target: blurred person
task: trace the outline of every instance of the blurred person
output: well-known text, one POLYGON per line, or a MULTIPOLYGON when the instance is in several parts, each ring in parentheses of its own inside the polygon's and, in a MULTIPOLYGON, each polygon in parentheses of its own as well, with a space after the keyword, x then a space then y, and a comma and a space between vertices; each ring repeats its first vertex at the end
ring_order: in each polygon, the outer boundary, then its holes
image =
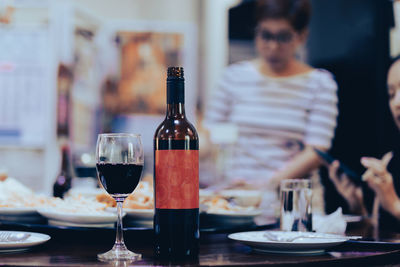
MULTIPOLYGON (((388 152, 380 159, 369 157, 365 157, 361 158, 361 163, 366 169, 362 177, 370 189, 374 192, 380 206, 379 213, 379 225, 387 230, 400 230, 400 147, 394 147, 393 151, 388 152)), ((340 174, 338 161, 334 161, 329 167, 329 176, 338 191, 347 202, 351 213, 364 215, 368 215, 368 211, 364 199, 364 190, 360 187, 353 184, 349 178, 344 174, 340 174)), ((389 101, 389 105, 395 124, 400 132, 400 58, 397 58, 388 70, 387 82, 389 101)))
POLYGON ((330 73, 322 69, 316 69, 296 59, 296 53, 306 42, 311 11, 311 6, 309 0, 263 0, 256 3, 256 15, 255 42, 259 57, 253 60, 238 62, 227 67, 210 102, 205 114, 204 125, 212 133, 212 125, 218 123, 234 123, 238 128, 238 139, 233 150, 232 163, 225 176, 237 186, 262 189, 272 192, 282 179, 307 177, 321 165, 318 155, 314 152, 313 147, 327 151, 330 147, 336 125, 337 109, 337 85, 330 73))

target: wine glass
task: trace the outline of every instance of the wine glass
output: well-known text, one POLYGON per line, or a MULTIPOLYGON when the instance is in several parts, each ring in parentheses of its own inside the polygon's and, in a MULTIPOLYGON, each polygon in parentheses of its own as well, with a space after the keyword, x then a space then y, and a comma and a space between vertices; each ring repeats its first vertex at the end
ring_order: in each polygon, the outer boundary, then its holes
POLYGON ((122 211, 123 201, 134 191, 138 184, 142 173, 144 161, 144 154, 140 135, 134 134, 115 133, 111 134, 99 134, 96 149, 96 167, 99 180, 104 188, 117 202, 117 211, 118 215, 115 244, 111 250, 102 254, 98 254, 98 259, 105 261, 124 260, 137 260, 141 259, 141 255, 130 251, 126 248, 123 237, 122 218, 122 211))

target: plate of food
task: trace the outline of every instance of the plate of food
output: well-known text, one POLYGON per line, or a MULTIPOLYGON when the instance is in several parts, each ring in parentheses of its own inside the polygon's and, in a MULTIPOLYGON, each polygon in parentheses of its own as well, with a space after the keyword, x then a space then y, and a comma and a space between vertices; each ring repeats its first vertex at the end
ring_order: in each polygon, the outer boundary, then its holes
MULTIPOLYGON (((153 189, 151 185, 147 182, 141 181, 133 193, 128 196, 125 200, 123 204, 124 210, 152 210, 154 207, 153 189)), ((111 196, 106 193, 101 193, 96 196, 96 200, 100 203, 104 204, 108 207, 116 207, 116 202, 111 196)))
POLYGON ((37 223, 45 221, 45 219, 37 213, 37 208, 38 208, 47 204, 50 198, 39 194, 34 193, 33 191, 17 180, 11 177, 7 177, 0 181, 0 221, 5 222, 16 222, 37 223))
POLYGON ((97 202, 95 199, 82 197, 70 197, 63 199, 57 198, 53 198, 51 202, 45 207, 39 208, 38 211, 42 216, 47 218, 48 220, 65 222, 79 224, 107 224, 114 223, 117 219, 117 214, 106 211, 106 205, 102 203, 97 202))
POLYGON ((292 254, 320 254, 325 252, 325 250, 343 243, 356 237, 350 237, 339 235, 309 232, 270 231, 251 231, 249 232, 244 232, 229 234, 228 238, 249 246, 256 252, 260 252, 292 254))
MULTIPOLYGON (((153 189, 149 182, 141 181, 138 186, 134 193, 129 195, 125 200, 123 204, 123 210, 126 215, 125 220, 129 225, 140 226, 145 226, 152 227, 154 214, 154 206, 153 189)), ((103 193, 96 196, 96 200, 100 203, 104 203, 107 207, 107 211, 111 212, 116 213, 116 202, 112 197, 107 194, 103 193)))
POLYGON ((0 216, 29 216, 34 215, 38 216, 36 209, 48 203, 49 198, 42 195, 36 194, 30 189, 17 180, 11 177, 9 177, 4 180, 0 182, 0 216))
POLYGON ((240 206, 236 204, 231 202, 222 196, 217 195, 210 198, 204 199, 203 200, 200 207, 201 213, 201 223, 204 225, 210 225, 208 226, 217 225, 231 226, 234 225, 250 225, 255 224, 254 220, 257 216, 261 215, 261 210, 251 206, 246 207, 240 206))
POLYGON ((226 189, 219 192, 218 195, 227 199, 239 206, 244 207, 257 207, 260 205, 262 198, 262 192, 257 190, 251 190, 231 189, 226 189))

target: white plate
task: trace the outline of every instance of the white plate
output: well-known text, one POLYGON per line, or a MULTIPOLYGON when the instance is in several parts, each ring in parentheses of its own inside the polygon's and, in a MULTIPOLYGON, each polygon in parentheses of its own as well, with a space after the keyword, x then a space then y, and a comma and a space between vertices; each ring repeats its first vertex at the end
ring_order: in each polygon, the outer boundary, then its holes
POLYGON ((238 217, 255 217, 262 214, 261 210, 253 209, 255 210, 232 211, 223 210, 219 211, 207 211, 206 214, 220 216, 233 218, 238 217))
POLYGON ((114 227, 114 223, 105 223, 99 224, 91 223, 89 224, 75 223, 63 221, 53 220, 48 220, 48 224, 50 225, 59 226, 76 227, 80 227, 93 228, 91 227, 98 228, 112 228, 114 227))
POLYGON ((231 234, 227 237, 233 240, 238 241, 251 247, 256 251, 261 252, 285 253, 294 254, 314 254, 323 253, 328 248, 341 244, 349 239, 345 236, 329 234, 305 232, 295 232, 273 231, 253 231, 251 232, 243 232, 231 234), (269 232, 281 238, 291 238, 300 235, 305 237, 296 239, 290 242, 276 241, 272 241, 265 236, 265 232, 269 232))
MULTIPOLYGON (((154 216, 154 210, 152 209, 132 209, 124 208, 123 211, 129 219, 136 220, 148 220, 152 221, 154 216)), ((109 212, 116 213, 118 209, 114 208, 107 208, 106 210, 109 212)))
POLYGON ((27 249, 33 246, 35 246, 43 243, 47 241, 51 238, 49 235, 38 233, 30 232, 10 231, 0 231, 1 232, 21 233, 26 233, 30 234, 29 238, 23 241, 11 242, 0 242, 0 252, 2 252, 27 249))
POLYGON ((80 224, 100 224, 113 223, 117 221, 117 216, 115 213, 105 212, 99 212, 91 214, 89 213, 73 213, 61 212, 54 209, 39 209, 38 211, 40 214, 48 219, 52 220, 68 222, 80 224))
POLYGON ((0 215, 37 215, 37 213, 36 208, 32 207, 0 207, 0 215))
POLYGON ((201 221, 204 225, 208 227, 215 226, 230 226, 228 227, 236 226, 240 226, 251 225, 255 223, 254 221, 255 217, 261 214, 261 210, 250 210, 248 211, 243 211, 237 212, 227 211, 209 212, 205 212, 201 214, 201 221))

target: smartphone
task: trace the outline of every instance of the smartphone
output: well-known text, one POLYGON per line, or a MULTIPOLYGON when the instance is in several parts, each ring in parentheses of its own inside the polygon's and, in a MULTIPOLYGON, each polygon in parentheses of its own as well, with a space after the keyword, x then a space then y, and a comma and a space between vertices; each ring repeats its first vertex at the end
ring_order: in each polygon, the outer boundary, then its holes
MULTIPOLYGON (((357 185, 360 185, 363 181, 362 182, 362 177, 356 172, 351 169, 341 162, 339 160, 339 171, 340 171, 346 174, 352 182, 353 182, 357 185)), ((334 161, 336 160, 336 159, 327 153, 316 148, 314 148, 315 152, 324 160, 328 163, 330 164, 334 161)))

